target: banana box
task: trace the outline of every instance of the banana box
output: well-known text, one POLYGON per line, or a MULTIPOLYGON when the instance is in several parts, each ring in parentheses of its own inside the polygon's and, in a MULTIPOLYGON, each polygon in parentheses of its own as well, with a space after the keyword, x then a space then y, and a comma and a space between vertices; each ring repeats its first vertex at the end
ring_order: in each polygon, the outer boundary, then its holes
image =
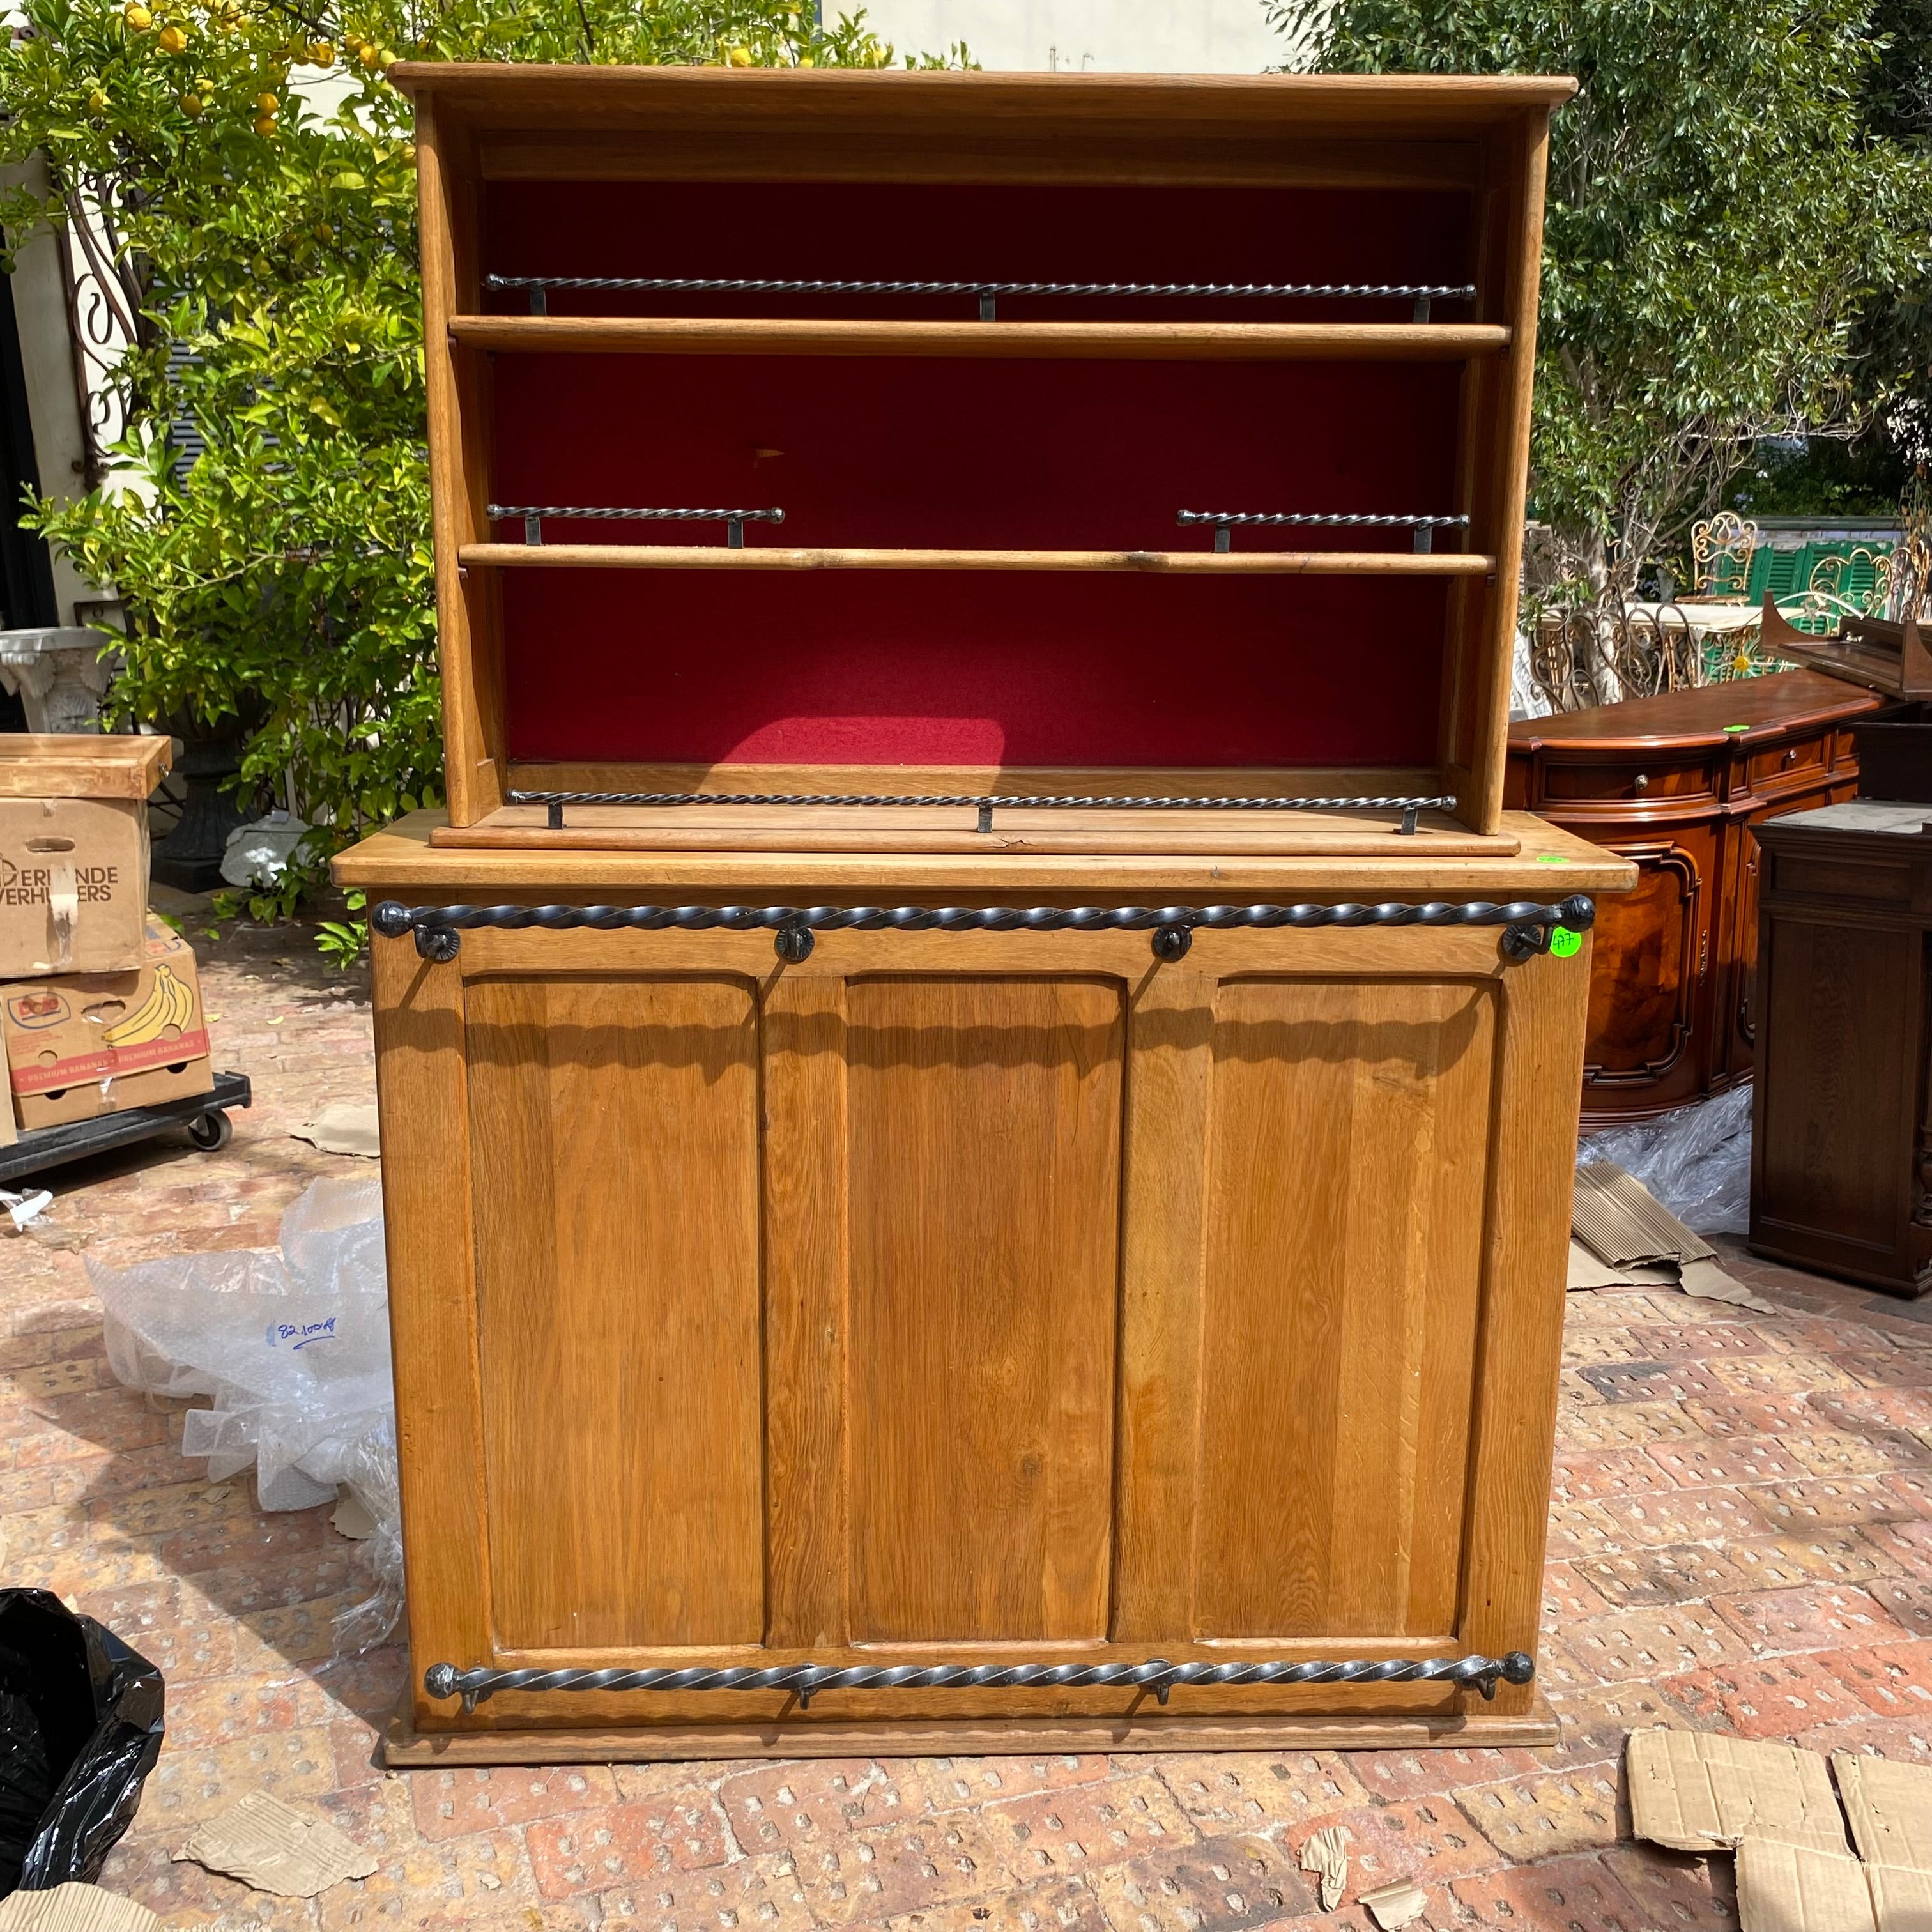
POLYGON ((182 937, 150 915, 146 926, 144 962, 136 971, 49 977, 0 986, 0 1018, 14 1112, 22 1129, 58 1125, 208 1091, 213 1084, 208 1046, 194 953, 182 937))

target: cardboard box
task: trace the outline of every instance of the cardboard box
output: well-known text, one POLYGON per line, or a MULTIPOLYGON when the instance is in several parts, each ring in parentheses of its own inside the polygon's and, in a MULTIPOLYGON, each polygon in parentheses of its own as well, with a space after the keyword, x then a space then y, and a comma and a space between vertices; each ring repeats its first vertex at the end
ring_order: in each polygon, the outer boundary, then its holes
POLYGON ((134 972, 79 975, 20 982, 0 987, 0 1022, 14 1112, 22 1129, 57 1125, 209 1091, 214 1083, 194 956, 184 938, 152 916, 146 922, 142 964, 134 972))
POLYGON ((0 734, 0 977, 134 970, 142 966, 149 862, 146 801, 170 762, 170 741, 162 737, 0 734))

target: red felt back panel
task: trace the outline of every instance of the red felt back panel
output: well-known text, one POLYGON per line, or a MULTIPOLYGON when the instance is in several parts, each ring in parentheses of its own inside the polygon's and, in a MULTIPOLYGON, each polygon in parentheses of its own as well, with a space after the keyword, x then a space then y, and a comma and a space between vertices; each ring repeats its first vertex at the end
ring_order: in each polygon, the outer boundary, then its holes
POLYGON ((1370 762, 1434 764, 1444 588, 1440 580, 1359 584, 1336 579, 1175 578, 1120 575, 802 573, 514 571, 504 573, 511 755, 517 759, 907 764, 1230 766, 1370 762))
MULTIPOLYGON (((503 602, 511 754, 518 759, 1132 765, 1435 761, 1446 589, 1439 581, 962 573, 509 572, 503 602), (1364 656, 1377 668, 1364 702, 1364 656)), ((498 502, 784 508, 784 526, 751 528, 752 545, 1208 550, 1210 534, 1176 528, 1177 509, 1431 513, 1451 508, 1460 372, 1454 365, 502 356, 492 363, 492 499, 498 502)), ((962 188, 652 183, 490 188, 485 260, 503 272, 1240 280, 1453 280, 1466 273, 1467 202, 1461 196, 1143 188, 962 188)), ((554 312, 971 314, 971 301, 571 295, 552 297, 554 312)), ((1001 298, 1002 317, 1198 317, 1229 307, 1001 298)), ((547 540, 722 544, 720 526, 550 522, 547 540)), ((1408 548, 1406 532, 1240 532, 1239 548, 1408 548)), ((1233 309, 1246 320, 1336 313, 1331 305, 1267 302, 1233 309)), ((1341 312, 1390 317, 1387 303, 1341 312)))
MULTIPOLYGON (((1180 509, 1317 513, 1438 513, 1450 509, 1459 370, 1452 364, 1357 364, 726 357, 502 356, 494 365, 492 500, 501 504, 782 508, 784 525, 747 534, 758 545, 1194 550, 1210 548, 1210 535, 1176 525, 1180 509)), ((548 541, 722 543, 722 527, 583 523, 546 526, 548 541)), ((1410 548, 1406 531, 1243 532, 1246 548, 1410 548)))
MULTIPOLYGON (((484 268, 496 274, 798 279, 1461 284, 1470 280, 1472 247, 1470 198, 1460 191, 1166 187, 839 184, 779 182, 490 183, 484 202, 484 268)), ((554 313, 973 317, 974 297, 748 296, 556 290, 548 297, 554 313)), ((998 314, 1012 320, 1407 320, 1408 302, 1160 300, 1002 296, 998 314)), ((527 302, 519 291, 488 295, 486 307, 515 312, 527 302)), ((1468 318, 1468 305, 1450 305, 1442 314, 1468 318)))

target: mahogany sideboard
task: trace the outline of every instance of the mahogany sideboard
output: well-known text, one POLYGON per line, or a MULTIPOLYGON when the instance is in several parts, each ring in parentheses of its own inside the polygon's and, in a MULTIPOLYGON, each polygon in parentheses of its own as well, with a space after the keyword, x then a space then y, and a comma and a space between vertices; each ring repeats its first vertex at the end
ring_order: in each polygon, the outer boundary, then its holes
POLYGON ((1760 1064, 1754 1102, 1749 1246, 1762 1255, 1913 1297, 1932 1287, 1932 981, 1927 975, 1932 913, 1932 804, 1861 798, 1756 826, 1765 865, 1760 905, 1760 1064))
POLYGON ((1636 890, 1604 906, 1596 932, 1582 1103, 1586 1126, 1650 1117, 1750 1078, 1758 1024, 1755 988, 1759 854, 1750 829, 1767 819, 1853 796, 1858 772, 1850 724, 1882 708, 1882 698, 1821 671, 1798 670, 1510 724, 1506 800, 1620 854, 1638 866, 1636 890))
POLYGON ((369 892, 412 1669, 388 1754, 396 1762, 1550 1740, 1534 1673, 1592 920, 1630 865, 1502 801, 1549 116, 1573 83, 1550 79, 1138 76, 399 66, 418 108, 433 503, 449 802, 344 854, 336 875, 369 892))

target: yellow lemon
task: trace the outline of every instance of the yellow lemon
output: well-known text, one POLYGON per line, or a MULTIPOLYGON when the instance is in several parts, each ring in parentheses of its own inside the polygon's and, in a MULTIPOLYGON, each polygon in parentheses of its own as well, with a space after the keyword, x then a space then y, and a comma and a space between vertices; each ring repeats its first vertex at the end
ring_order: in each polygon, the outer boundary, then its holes
POLYGON ((272 116, 278 112, 280 104, 278 94, 264 91, 256 97, 256 104, 259 113, 263 116, 272 116))
POLYGON ((732 67, 746 68, 752 64, 752 57, 748 49, 742 45, 732 46, 728 51, 728 61, 732 67))
POLYGON ((378 65, 380 56, 380 49, 374 41, 361 43, 357 50, 357 56, 360 62, 365 68, 374 69, 378 65))
POLYGON ((327 68, 334 65, 336 50, 332 44, 326 40, 317 40, 311 44, 307 50, 309 62, 320 68, 327 68))
POLYGON ((140 4, 140 0, 134 0, 134 3, 127 6, 124 12, 124 21, 129 29, 137 33, 147 32, 152 26, 152 16, 148 7, 140 4))
POLYGON ((814 68, 815 62, 813 58, 808 56, 800 57, 797 62, 797 67, 804 69, 814 68))
POLYGON ((192 93, 188 93, 181 96, 180 104, 184 112, 192 118, 199 116, 202 111, 204 104, 200 96, 192 93))
POLYGON ((178 26, 170 24, 162 28, 158 37, 159 45, 169 54, 178 54, 185 50, 187 42, 186 34, 178 26))
POLYGON ((377 58, 377 66, 384 70, 395 64, 398 56, 391 50, 386 48, 380 50, 377 58))
POLYGON ((91 92, 88 98, 88 106, 89 112, 97 116, 104 113, 110 104, 108 96, 98 87, 91 92))
POLYGON ((278 124, 275 117, 268 114, 258 116, 254 123, 254 130, 259 136, 271 136, 276 131, 278 124))

